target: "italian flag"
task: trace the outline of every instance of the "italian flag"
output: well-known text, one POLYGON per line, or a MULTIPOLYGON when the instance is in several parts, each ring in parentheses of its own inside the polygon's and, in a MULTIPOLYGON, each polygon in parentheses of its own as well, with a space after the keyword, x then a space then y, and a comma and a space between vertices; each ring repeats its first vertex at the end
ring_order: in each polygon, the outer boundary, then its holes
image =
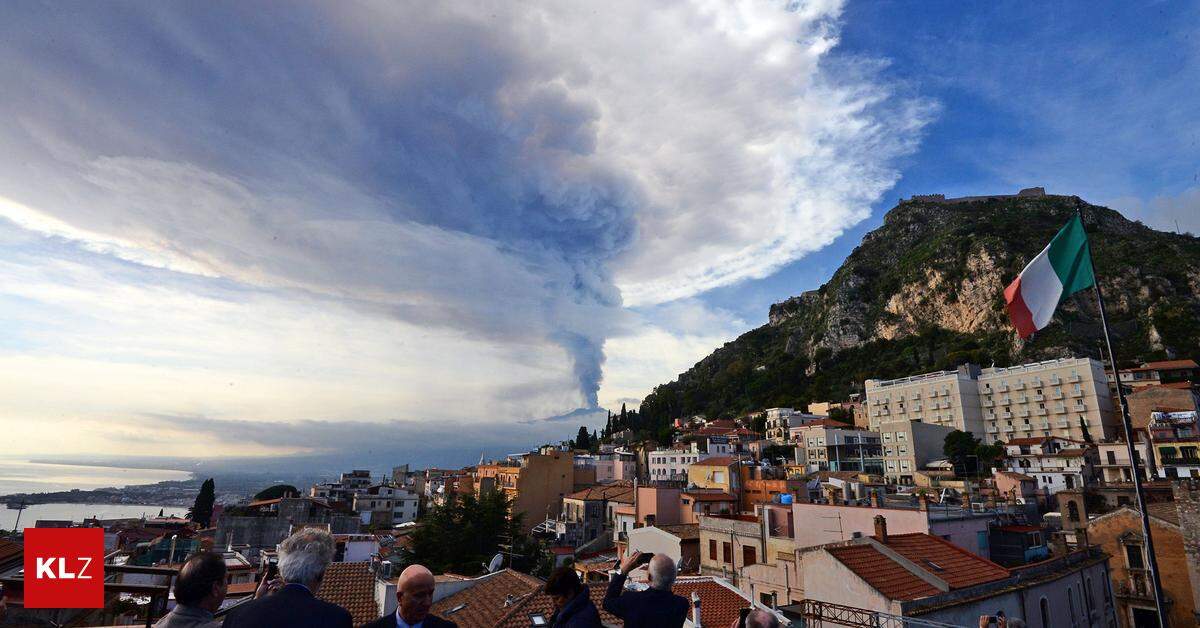
POLYGON ((1026 338, 1047 326, 1059 304, 1072 294, 1092 286, 1095 282, 1087 237, 1080 217, 1076 215, 1057 234, 1050 242, 1024 269, 1020 274, 1004 291, 1009 315, 1021 338, 1026 338))

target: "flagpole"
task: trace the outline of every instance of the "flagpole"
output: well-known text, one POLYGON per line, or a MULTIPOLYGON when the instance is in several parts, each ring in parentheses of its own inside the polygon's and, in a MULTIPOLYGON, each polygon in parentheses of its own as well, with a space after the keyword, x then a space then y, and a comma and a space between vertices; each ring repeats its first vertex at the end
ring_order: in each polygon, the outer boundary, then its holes
MULTIPOLYGON (((1160 628, 1168 628, 1168 622, 1164 607, 1164 597, 1159 576, 1157 561, 1155 555, 1145 495, 1142 486, 1140 469, 1137 459, 1133 430, 1127 404, 1120 380, 1117 364, 1107 323, 1104 302, 1089 240, 1087 244, 1088 254, 1093 273, 1093 283, 1099 307, 1100 317, 1116 388, 1136 496, 1144 539, 1146 565, 1150 574, 1160 628)), ((1086 235, 1082 205, 1078 205, 1076 211, 1086 235)))

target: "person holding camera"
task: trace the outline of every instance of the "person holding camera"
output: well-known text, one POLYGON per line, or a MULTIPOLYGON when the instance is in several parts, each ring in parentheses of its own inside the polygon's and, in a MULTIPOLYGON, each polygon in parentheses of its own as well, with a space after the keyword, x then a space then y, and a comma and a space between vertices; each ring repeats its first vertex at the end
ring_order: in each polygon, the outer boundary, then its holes
POLYGON ((676 564, 667 556, 635 552, 620 562, 619 571, 613 576, 608 586, 602 606, 605 610, 622 619, 626 628, 656 627, 681 628, 688 617, 689 603, 685 598, 671 592, 677 573, 676 564), (624 586, 629 573, 647 563, 649 572, 649 589, 642 591, 625 591, 624 586))

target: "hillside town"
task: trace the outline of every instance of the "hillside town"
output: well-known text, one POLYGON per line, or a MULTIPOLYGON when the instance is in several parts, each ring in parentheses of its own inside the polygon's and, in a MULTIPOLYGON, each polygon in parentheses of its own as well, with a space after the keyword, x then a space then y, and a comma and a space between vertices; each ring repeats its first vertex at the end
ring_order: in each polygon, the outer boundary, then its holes
MULTIPOLYGON (((1200 367, 1192 360, 1151 361, 1113 376, 1101 362, 1083 356, 1001 367, 964 363, 954 370, 862 382, 862 393, 796 408, 771 408, 732 419, 677 417, 667 442, 640 440, 614 416, 599 442, 567 441, 458 469, 393 467, 386 475, 358 468, 309 487, 271 487, 250 500, 195 508, 192 517, 36 522, 36 527, 96 527, 104 529, 106 607, 99 611, 23 609, 22 534, 0 539, 0 582, 7 625, 107 626, 151 625, 176 605, 171 586, 186 558, 202 550, 220 555, 226 566, 227 590, 216 619, 254 598, 288 537, 309 527, 331 534, 337 549, 316 595, 347 610, 357 626, 396 612, 399 574, 421 557, 420 539, 448 508, 501 496, 512 528, 486 551, 496 556, 489 562, 436 574, 431 613, 465 627, 541 625, 553 610, 545 579, 552 570, 572 569, 598 607, 623 560, 638 553, 669 557, 679 572, 670 590, 691 602, 687 626, 735 625, 743 608, 769 612, 781 625, 844 621, 841 625, 973 625, 982 616, 1004 614, 1033 626, 1140 626, 1156 619, 1129 456, 1116 403, 1116 386, 1124 386, 1170 626, 1194 625, 1200 615, 1200 367)), ((625 587, 646 587, 647 573, 634 569, 625 587)), ((621 619, 604 611, 603 625, 621 625, 621 619)))

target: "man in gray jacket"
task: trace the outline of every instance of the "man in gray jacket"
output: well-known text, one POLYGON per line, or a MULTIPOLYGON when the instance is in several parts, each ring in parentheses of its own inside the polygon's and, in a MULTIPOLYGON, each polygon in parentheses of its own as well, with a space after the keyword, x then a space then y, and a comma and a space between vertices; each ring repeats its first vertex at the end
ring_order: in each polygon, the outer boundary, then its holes
POLYGON ((227 593, 225 562, 221 554, 210 552, 200 552, 189 557, 182 567, 174 583, 174 593, 177 605, 173 610, 154 624, 154 628, 219 628, 221 624, 214 619, 214 614, 219 608, 227 593))

